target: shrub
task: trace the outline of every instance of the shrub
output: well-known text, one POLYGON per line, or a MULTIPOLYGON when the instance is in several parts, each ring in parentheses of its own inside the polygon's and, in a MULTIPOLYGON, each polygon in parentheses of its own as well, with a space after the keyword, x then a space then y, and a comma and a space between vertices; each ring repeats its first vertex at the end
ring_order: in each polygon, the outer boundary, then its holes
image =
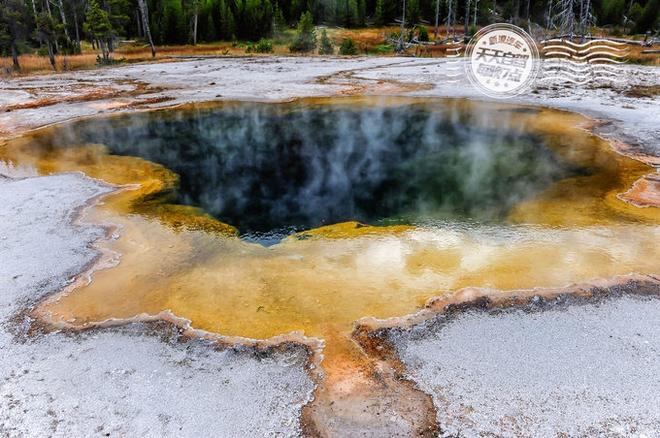
POLYGON ((301 15, 298 25, 295 39, 289 47, 291 52, 310 52, 314 50, 316 46, 316 35, 311 12, 307 11, 301 15))
POLYGON ((254 47, 254 52, 259 53, 272 53, 273 51, 273 46, 271 40, 261 38, 258 42, 254 47))
POLYGON ((419 26, 418 29, 418 40, 422 42, 426 42, 429 41, 429 36, 427 28, 424 26, 419 26))
POLYGON ((340 54, 343 55, 355 55, 358 53, 358 49, 356 43, 350 38, 345 38, 344 40, 343 38, 340 48, 340 54))
POLYGON ((331 41, 327 35, 327 33, 325 29, 324 29, 321 35, 321 36, 319 44, 319 54, 324 55, 332 55, 334 52, 334 47, 331 41))
POLYGON ((392 53, 394 49, 393 46, 387 43, 377 45, 373 48, 373 52, 377 54, 383 54, 392 53))

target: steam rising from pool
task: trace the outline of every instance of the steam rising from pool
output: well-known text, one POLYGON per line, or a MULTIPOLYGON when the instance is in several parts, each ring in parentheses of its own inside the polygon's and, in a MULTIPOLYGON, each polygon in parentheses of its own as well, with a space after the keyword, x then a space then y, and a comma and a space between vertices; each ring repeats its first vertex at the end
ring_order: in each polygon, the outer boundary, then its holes
POLYGON ((99 242, 107 268, 94 271, 91 282, 54 297, 35 309, 36 317, 65 326, 84 327, 106 320, 167 311, 192 321, 194 327, 225 335, 264 339, 294 331, 326 340, 323 365, 329 376, 352 376, 364 358, 349 336, 356 319, 367 316, 384 318, 412 313, 431 297, 452 295, 466 286, 505 290, 560 287, 633 273, 657 275, 660 270, 660 209, 635 207, 617 197, 652 168, 612 151, 606 142, 575 126, 587 122, 583 117, 565 112, 459 100, 357 98, 351 99, 304 100, 286 104, 225 104, 83 121, 64 127, 50 128, 13 142, 0 151, 0 159, 44 173, 74 171, 130 188, 108 197, 84 216, 88 222, 118 225, 117 238, 99 242), (249 238, 276 245, 266 246, 236 238, 235 225, 249 238), (180 200, 203 207, 220 221, 196 207, 176 204, 180 200), (292 228, 307 230, 280 240, 292 228))
POLYGON ((148 113, 79 123, 45 141, 55 147, 100 142, 113 154, 137 156, 163 165, 180 175, 179 188, 172 194, 174 202, 197 206, 224 222, 236 226, 246 238, 270 244, 293 232, 351 220, 374 224, 411 223, 450 219, 471 219, 481 221, 498 221, 504 218, 512 206, 532 196, 556 181, 576 173, 578 169, 561 161, 547 147, 545 137, 522 131, 513 121, 519 112, 502 110, 495 119, 490 111, 474 111, 454 101, 393 106, 311 105, 303 108, 283 105, 238 104, 202 109, 148 113))

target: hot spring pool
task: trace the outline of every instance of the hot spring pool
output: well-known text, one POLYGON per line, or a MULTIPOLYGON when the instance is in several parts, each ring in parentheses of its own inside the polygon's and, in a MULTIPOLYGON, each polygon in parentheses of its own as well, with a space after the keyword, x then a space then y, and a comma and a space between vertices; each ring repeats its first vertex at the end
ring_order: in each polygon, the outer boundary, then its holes
POLYGON ((467 286, 505 290, 561 286, 629 273, 658 273, 660 269, 660 215, 658 209, 633 207, 616 197, 651 168, 612 151, 607 143, 578 127, 589 121, 577 115, 553 110, 457 100, 372 97, 299 100, 291 103, 224 103, 85 120, 43 130, 9 143, 0 158, 45 173, 78 170, 123 188, 86 213, 85 220, 116 225, 119 238, 98 242, 105 255, 106 267, 95 272, 91 283, 45 301, 36 312, 48 321, 73 326, 170 310, 173 314, 190 320, 195 327, 225 335, 261 339, 296 331, 326 340, 324 367, 339 367, 360 355, 348 337, 354 321, 367 315, 382 318, 409 314, 433 296, 448 295, 467 286))

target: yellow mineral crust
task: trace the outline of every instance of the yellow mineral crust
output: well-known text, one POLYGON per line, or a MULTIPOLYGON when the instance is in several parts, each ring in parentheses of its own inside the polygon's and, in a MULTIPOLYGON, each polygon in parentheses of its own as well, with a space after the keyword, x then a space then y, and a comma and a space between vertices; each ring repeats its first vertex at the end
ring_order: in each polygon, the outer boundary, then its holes
MULTIPOLYGON (((376 227, 351 221, 302 232, 268 248, 239 239, 232 224, 224 224, 194 208, 167 203, 160 193, 177 184, 177 176, 163 167, 138 158, 108 155, 103 146, 93 145, 67 149, 37 150, 28 135, 0 149, 0 158, 47 173, 77 171, 124 188, 85 213, 84 221, 117 225, 117 238, 96 243, 107 254, 117 254, 110 266, 94 272, 91 283, 48 299, 35 312, 47 321, 78 327, 113 318, 130 318, 143 313, 154 314, 167 310, 191 321, 194 327, 223 335, 262 339, 294 331, 326 340, 324 367, 331 377, 342 375, 361 362, 361 354, 349 337, 355 320, 368 316, 383 318, 405 315, 418 309, 432 296, 447 296, 467 286, 504 290, 554 287, 630 273, 657 274, 660 270, 660 208, 639 208, 617 197, 652 168, 613 151, 609 144, 577 126, 587 122, 582 116, 544 109, 517 115, 518 129, 539 133, 547 138, 554 153, 568 164, 589 168, 588 174, 563 179, 535 197, 515 206, 504 224, 488 226, 408 226, 376 227)), ((465 101, 458 103, 480 111, 508 111, 516 108, 465 101)), ((369 105, 371 101, 362 99, 355 104, 369 105)))

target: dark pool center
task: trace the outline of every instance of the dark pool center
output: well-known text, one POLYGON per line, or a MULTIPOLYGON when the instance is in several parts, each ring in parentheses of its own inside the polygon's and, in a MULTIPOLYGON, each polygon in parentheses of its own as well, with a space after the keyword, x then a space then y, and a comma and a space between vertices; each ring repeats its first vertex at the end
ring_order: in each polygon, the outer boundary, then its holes
POLYGON ((449 220, 500 221, 513 205, 537 193, 559 179, 585 171, 569 166, 553 153, 542 136, 528 133, 507 122, 516 117, 516 110, 495 109, 496 115, 452 102, 427 102, 387 105, 343 103, 329 104, 299 103, 280 104, 245 103, 142 113, 76 122, 50 140, 55 147, 89 143, 105 144, 111 154, 137 156, 163 165, 180 175, 180 184, 174 193, 167 194, 176 202, 200 207, 220 220, 236 227, 244 238, 269 244, 293 232, 351 220, 374 224, 409 223, 449 220))

